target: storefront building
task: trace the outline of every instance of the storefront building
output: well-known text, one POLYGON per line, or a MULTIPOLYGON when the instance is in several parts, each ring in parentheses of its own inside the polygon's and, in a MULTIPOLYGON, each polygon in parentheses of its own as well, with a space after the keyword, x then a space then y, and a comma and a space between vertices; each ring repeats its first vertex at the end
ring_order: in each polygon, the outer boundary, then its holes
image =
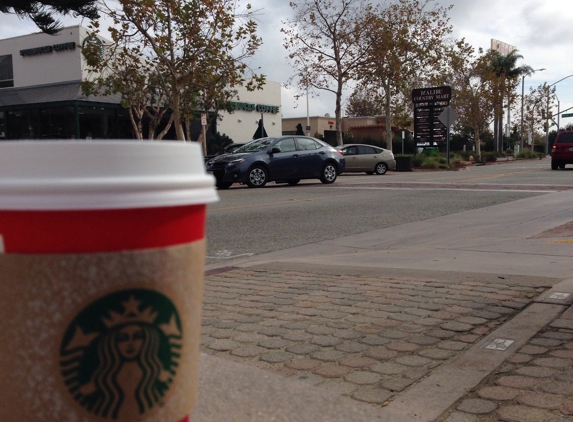
MULTIPOLYGON (((341 130, 346 143, 367 143, 385 147, 386 141, 386 128, 384 116, 362 116, 360 117, 343 117, 341 120, 341 130)), ((331 145, 337 145, 335 123, 335 118, 328 116, 310 116, 308 119, 310 130, 306 130, 307 124, 307 117, 287 118, 283 119, 283 135, 296 134, 296 128, 300 123, 306 135, 310 131, 310 136, 319 137, 331 145)), ((396 126, 392 124, 391 129, 394 134, 402 130, 396 126)))
MULTIPOLYGON (((0 140, 37 139, 71 139, 100 138, 129 139, 134 137, 127 110, 120 105, 120 95, 89 97, 82 94, 80 83, 88 78, 88 72, 80 47, 90 35, 87 29, 81 26, 65 27, 57 36, 37 33, 0 40, 0 140)), ((223 113, 221 118, 208 132, 225 134, 237 142, 244 142, 253 138, 259 119, 263 118, 265 128, 269 136, 280 135, 282 130, 280 114, 280 83, 268 82, 263 89, 253 92, 240 88, 237 95, 237 107, 234 113, 223 113)), ((166 136, 166 140, 175 136, 173 131, 166 136)))

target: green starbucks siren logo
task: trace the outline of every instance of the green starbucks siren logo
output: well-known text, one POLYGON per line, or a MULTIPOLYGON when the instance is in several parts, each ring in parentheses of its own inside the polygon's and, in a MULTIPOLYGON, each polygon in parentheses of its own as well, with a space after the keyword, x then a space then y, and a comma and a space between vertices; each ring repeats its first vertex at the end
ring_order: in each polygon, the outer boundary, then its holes
POLYGON ((175 375, 181 351, 182 331, 180 317, 172 302, 165 296, 155 291, 142 289, 135 289, 116 292, 96 300, 79 313, 69 326, 63 338, 60 351, 61 361, 61 370, 66 386, 76 401, 90 412, 105 418, 130 420, 139 414, 143 414, 157 404, 161 404, 162 398, 170 386, 175 375))

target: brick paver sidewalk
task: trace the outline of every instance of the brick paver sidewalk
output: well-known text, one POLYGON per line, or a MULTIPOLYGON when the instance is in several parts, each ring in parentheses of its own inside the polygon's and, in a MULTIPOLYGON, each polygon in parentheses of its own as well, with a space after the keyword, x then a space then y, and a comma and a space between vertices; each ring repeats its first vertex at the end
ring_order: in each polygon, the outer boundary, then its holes
POLYGON ((444 421, 449 422, 490 422, 497 421, 520 422, 573 422, 573 306, 547 328, 540 332, 525 345, 504 365, 471 393, 462 398, 450 409, 452 413, 444 421))
MULTIPOLYGON (((479 340, 493 329, 511 318, 542 292, 548 286, 504 282, 503 278, 460 276, 458 280, 402 279, 381 276, 347 275, 338 276, 309 271, 282 271, 258 267, 234 270, 206 276, 201 351, 266 369, 299 379, 373 405, 382 405, 479 340)), ((463 411, 477 399, 469 397, 452 416, 451 421, 474 421, 477 416, 463 411)), ((541 365, 532 357, 531 366, 550 372, 554 370, 549 363, 541 365)), ((537 349, 526 349, 515 358, 523 359, 537 349)), ((551 355, 550 359, 561 361, 564 357, 551 355)), ((570 349, 563 343, 563 353, 570 349)))

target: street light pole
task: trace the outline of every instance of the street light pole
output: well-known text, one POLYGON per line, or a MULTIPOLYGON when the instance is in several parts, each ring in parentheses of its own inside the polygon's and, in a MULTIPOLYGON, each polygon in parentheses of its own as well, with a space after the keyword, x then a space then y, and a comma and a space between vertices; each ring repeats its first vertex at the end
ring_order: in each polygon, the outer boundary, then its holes
POLYGON ((307 82, 306 89, 306 105, 307 119, 306 132, 307 136, 310 136, 310 126, 309 107, 309 93, 308 84, 307 82))
POLYGON ((522 152, 524 147, 523 137, 524 119, 524 80, 525 76, 527 76, 537 71, 543 71, 547 70, 544 68, 540 68, 542 69, 533 70, 530 72, 524 75, 522 75, 522 83, 521 104, 521 111, 520 144, 520 152, 522 152))

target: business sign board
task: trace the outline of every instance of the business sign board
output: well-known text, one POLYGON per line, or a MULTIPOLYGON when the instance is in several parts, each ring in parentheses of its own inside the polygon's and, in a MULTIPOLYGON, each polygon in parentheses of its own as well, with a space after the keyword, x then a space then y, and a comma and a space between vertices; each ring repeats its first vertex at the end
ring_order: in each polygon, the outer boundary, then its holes
POLYGON ((507 55, 518 48, 514 46, 498 40, 492 38, 491 41, 491 49, 492 51, 496 51, 503 55, 507 55))
POLYGON ((440 87, 423 88, 413 89, 412 92, 412 102, 415 104, 420 103, 449 102, 451 99, 451 86, 442 86, 440 87))
POLYGON ((440 120, 440 115, 449 105, 451 98, 452 91, 450 86, 422 88, 412 90, 412 101, 414 104, 414 136, 417 143, 422 144, 434 145, 435 142, 447 142, 447 137, 448 129, 440 120))

